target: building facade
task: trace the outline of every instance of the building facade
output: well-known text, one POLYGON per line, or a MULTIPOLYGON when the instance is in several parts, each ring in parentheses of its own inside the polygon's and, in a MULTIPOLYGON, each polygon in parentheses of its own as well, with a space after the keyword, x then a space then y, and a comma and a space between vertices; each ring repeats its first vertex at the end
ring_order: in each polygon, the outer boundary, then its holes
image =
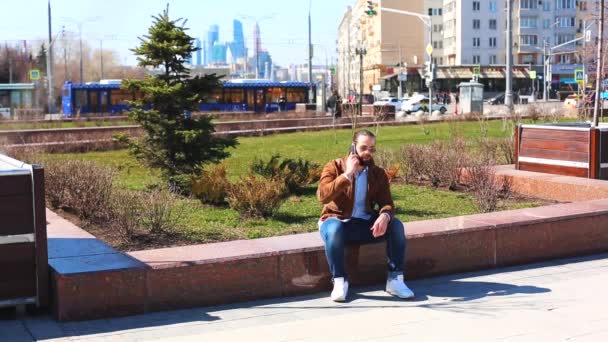
POLYGON ((446 65, 489 65, 504 64, 506 60, 505 47, 505 31, 506 27, 505 2, 501 0, 443 0, 443 7, 443 56, 446 65))
POLYGON ((214 56, 214 45, 219 42, 219 25, 211 25, 209 29, 207 34, 207 38, 205 42, 205 57, 204 64, 206 65, 210 64, 215 63, 214 56))
MULTIPOLYGON (((406 69, 420 67, 424 61, 425 55, 424 49, 428 41, 427 27, 421 20, 413 16, 377 10, 377 14, 371 16, 366 13, 368 4, 366 0, 357 0, 353 6, 345 12, 338 30, 338 68, 337 73, 342 80, 338 89, 343 97, 361 92, 360 79, 361 67, 363 71, 363 94, 371 93, 375 85, 380 85, 386 77, 393 77, 398 66, 403 65, 406 69), (365 54, 356 54, 360 50, 365 50, 365 54)), ((381 7, 423 14, 425 10, 425 0, 381 0, 381 7)))

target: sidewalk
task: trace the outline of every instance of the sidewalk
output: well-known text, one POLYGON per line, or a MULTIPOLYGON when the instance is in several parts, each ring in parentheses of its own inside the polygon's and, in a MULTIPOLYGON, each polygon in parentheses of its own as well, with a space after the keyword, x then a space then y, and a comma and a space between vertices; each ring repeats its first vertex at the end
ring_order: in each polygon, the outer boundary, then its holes
POLYGON ((380 287, 350 289, 349 302, 340 304, 331 302, 327 293, 310 296, 260 301, 241 304, 157 313, 116 319, 66 323, 57 323, 48 316, 28 317, 18 320, 0 320, 1 341, 15 342, 36 340, 43 341, 259 341, 545 341, 608 341, 608 294, 605 289, 608 282, 608 253, 542 263, 414 281, 408 283, 417 295, 413 301, 398 300, 384 293, 380 287))

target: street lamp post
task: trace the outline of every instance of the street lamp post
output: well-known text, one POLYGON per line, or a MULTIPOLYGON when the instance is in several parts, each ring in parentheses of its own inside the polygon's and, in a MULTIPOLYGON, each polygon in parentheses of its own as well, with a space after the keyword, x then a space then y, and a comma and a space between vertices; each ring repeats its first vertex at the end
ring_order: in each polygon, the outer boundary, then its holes
POLYGON ((507 0, 507 28, 506 43, 507 47, 506 62, 506 86, 504 103, 508 108, 511 112, 513 109, 512 80, 512 16, 512 0, 507 0))
POLYGON ((356 112, 354 116, 355 118, 355 127, 356 125, 356 117, 357 115, 362 115, 362 111, 363 91, 364 84, 363 79, 363 57, 367 52, 366 48, 364 47, 359 47, 355 49, 355 54, 359 55, 360 61, 360 88, 359 86, 360 92, 358 108, 358 114, 356 112))
POLYGON ((598 36, 599 38, 599 42, 597 50, 597 59, 596 82, 595 101, 594 106, 594 110, 593 127, 597 127, 598 123, 599 115, 601 91, 601 85, 603 82, 602 78, 603 72, 603 52, 604 30, 604 21, 605 7, 604 9, 605 1, 601 0, 600 11, 600 19, 598 36))
POLYGON ((310 84, 309 99, 309 103, 312 103, 313 99, 313 88, 312 83, 313 85, 312 74, 312 64, 313 50, 311 34, 311 1, 313 0, 309 0, 308 24, 308 76, 310 84))
POLYGON ((53 43, 51 25, 51 5, 50 0, 48 2, 48 34, 49 44, 48 55, 46 59, 46 63, 48 87, 48 94, 47 103, 49 114, 53 114, 54 110, 54 97, 52 81, 53 71, 53 63, 52 59, 53 55, 52 45, 53 43))

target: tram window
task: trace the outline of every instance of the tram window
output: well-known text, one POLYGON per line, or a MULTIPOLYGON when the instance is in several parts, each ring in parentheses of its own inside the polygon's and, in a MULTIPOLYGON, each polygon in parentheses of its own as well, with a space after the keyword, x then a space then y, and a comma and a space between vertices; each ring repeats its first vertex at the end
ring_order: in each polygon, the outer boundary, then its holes
POLYGON ((87 92, 84 90, 75 90, 74 93, 74 98, 75 98, 74 102, 76 107, 80 107, 85 106, 88 104, 87 96, 87 92))
POLYGON ((268 88, 266 94, 266 103, 270 103, 272 102, 276 103, 279 102, 279 99, 282 95, 282 89, 280 88, 268 88))
POLYGON ((301 103, 305 102, 305 98, 306 90, 302 89, 287 89, 287 102, 297 103, 301 103))
POLYGON ((70 94, 70 90, 66 88, 67 89, 63 89, 63 97, 68 97, 70 94))
POLYGON ((221 103, 223 102, 222 95, 222 90, 220 87, 219 89, 215 89, 209 94, 205 95, 205 96, 202 102, 205 103, 221 103))
POLYGON ((122 89, 111 90, 110 101, 111 105, 127 105, 127 101, 133 100, 133 96, 132 93, 122 89))
POLYGON ((242 89, 237 89, 225 88, 224 91, 224 95, 225 103, 231 104, 235 104, 244 103, 245 101, 244 90, 242 89))

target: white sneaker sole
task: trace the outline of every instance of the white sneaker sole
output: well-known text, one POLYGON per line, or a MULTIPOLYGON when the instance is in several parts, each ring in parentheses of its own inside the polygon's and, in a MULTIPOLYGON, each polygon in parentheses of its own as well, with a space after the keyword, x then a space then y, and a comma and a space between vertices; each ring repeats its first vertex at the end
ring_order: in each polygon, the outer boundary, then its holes
POLYGON ((344 297, 339 297, 337 298, 332 298, 332 301, 337 302, 345 302, 346 298, 344 297))
POLYGON ((388 290, 384 290, 391 295, 395 296, 402 299, 409 299, 414 298, 415 294, 411 293, 413 294, 407 296, 403 296, 393 291, 388 290))

